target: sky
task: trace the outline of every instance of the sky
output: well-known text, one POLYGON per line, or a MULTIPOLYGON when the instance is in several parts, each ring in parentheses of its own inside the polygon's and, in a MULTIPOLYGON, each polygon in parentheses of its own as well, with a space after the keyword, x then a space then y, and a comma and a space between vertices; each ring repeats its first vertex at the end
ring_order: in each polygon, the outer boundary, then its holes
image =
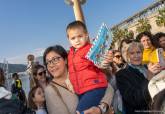
MULTIPOLYGON (((36 56, 40 56, 48 46, 50 46, 58 44, 64 46, 65 49, 69 49, 70 44, 67 39, 65 30, 67 25, 71 22, 75 20, 74 14, 72 6, 65 4, 64 0, 0 0, 0 62, 3 62, 5 58, 9 63, 13 63, 17 64, 21 63, 26 64, 26 58, 28 54, 33 54, 36 56)), ((86 3, 82 7, 87 27, 91 38, 96 36, 99 28, 103 22, 106 23, 108 27, 112 27, 112 26, 117 24, 150 5, 157 0, 86 0, 86 3)))

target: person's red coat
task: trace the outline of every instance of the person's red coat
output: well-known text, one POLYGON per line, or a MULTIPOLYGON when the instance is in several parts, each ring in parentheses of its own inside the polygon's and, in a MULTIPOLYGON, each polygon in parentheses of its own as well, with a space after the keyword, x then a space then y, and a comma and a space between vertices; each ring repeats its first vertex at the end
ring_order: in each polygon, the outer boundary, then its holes
POLYGON ((76 51, 75 52, 73 47, 71 47, 68 56, 68 64, 69 74, 69 78, 72 84, 73 84, 74 90, 77 94, 82 94, 88 91, 98 88, 107 87, 107 80, 105 74, 90 61, 87 59, 85 57, 91 46, 91 44, 87 43, 87 44, 80 48, 76 51))

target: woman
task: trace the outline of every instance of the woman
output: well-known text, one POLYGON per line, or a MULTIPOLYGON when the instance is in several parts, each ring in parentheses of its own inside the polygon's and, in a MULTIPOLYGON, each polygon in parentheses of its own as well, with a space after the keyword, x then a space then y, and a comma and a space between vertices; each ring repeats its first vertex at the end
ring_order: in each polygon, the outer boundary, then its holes
POLYGON ((161 32, 157 33, 153 36, 153 40, 154 39, 156 43, 156 47, 159 48, 163 48, 164 52, 164 58, 165 56, 165 33, 161 32))
POLYGON ((129 44, 133 41, 135 40, 133 39, 129 38, 131 39, 128 38, 127 39, 123 39, 120 44, 119 51, 121 52, 122 56, 122 57, 124 60, 124 62, 127 62, 126 50, 127 50, 129 44))
POLYGON ((118 71, 126 66, 125 65, 125 64, 123 60, 121 52, 117 50, 113 50, 114 57, 113 58, 113 63, 117 71, 118 71))
MULTIPOLYGON (((67 59, 67 54, 66 50, 62 47, 58 45, 55 46, 49 47, 48 47, 44 53, 43 59, 44 61, 44 63, 48 72, 52 77, 53 78, 49 85, 45 88, 45 94, 47 107, 49 114, 75 114, 76 112, 76 108, 78 104, 78 97, 72 92, 73 90, 72 86, 69 81, 68 78, 67 59)), ((101 102, 101 106, 98 107, 100 108, 94 107, 92 107, 92 109, 87 110, 83 113, 91 112, 97 114, 106 112, 108 109, 108 104, 111 103, 113 93, 113 89, 110 87, 111 88, 107 89, 106 93, 109 93, 107 97, 106 95, 103 100, 101 102), (92 111, 97 111, 95 112, 92 111)), ((91 114, 93 113, 89 113, 87 114, 91 114)))
POLYGON ((158 62, 157 58, 156 49, 153 44, 153 38, 152 40, 153 36, 150 32, 144 31, 146 32, 143 32, 137 35, 136 40, 142 44, 144 49, 143 52, 143 54, 142 63, 145 64, 153 63, 154 64, 158 62))
POLYGON ((34 80, 36 84, 36 85, 40 85, 44 90, 47 85, 48 83, 48 78, 46 76, 46 71, 44 67, 45 66, 43 66, 39 64, 38 64, 34 66, 32 72, 33 72, 34 80))
POLYGON ((153 37, 153 38, 155 45, 156 48, 163 48, 164 52, 165 50, 165 33, 163 32, 160 32, 156 33, 153 37))
POLYGON ((158 64, 153 65, 149 65, 149 70, 144 66, 142 64, 142 54, 143 50, 142 45, 136 42, 132 42, 128 47, 127 52, 128 60, 128 64, 126 68, 121 70, 120 71, 116 73, 117 85, 120 91, 122 98, 124 106, 124 111, 125 109, 126 114, 134 114, 138 113, 143 114, 143 112, 145 112, 149 109, 148 107, 151 100, 148 89, 148 82, 153 76, 153 74, 160 72, 160 65, 158 64))

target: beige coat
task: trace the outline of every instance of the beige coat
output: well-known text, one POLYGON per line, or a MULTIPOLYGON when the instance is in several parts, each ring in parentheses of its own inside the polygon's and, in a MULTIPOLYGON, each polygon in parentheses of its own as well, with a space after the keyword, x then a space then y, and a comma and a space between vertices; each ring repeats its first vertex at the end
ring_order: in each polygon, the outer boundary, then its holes
MULTIPOLYGON (((56 84, 54 84, 58 89, 61 96, 61 97, 58 95, 57 91, 55 91, 51 85, 48 85, 45 89, 45 93, 46 103, 48 111, 49 114, 75 114, 76 112, 76 108, 78 104, 78 98, 75 94, 64 88, 56 84), (62 97, 62 99, 60 98, 62 97)), ((112 101, 112 98, 114 93, 113 89, 111 85, 109 85, 105 95, 101 102, 104 102, 110 105, 112 101)))

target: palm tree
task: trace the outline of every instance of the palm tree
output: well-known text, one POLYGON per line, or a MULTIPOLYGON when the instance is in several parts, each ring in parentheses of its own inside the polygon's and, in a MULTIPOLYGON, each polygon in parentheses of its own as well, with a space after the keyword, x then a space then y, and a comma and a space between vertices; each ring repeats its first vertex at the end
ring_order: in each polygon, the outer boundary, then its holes
POLYGON ((144 19, 139 19, 138 21, 138 25, 136 29, 137 32, 140 33, 146 31, 150 32, 151 28, 151 24, 150 26, 148 19, 142 18, 144 19))
POLYGON ((128 38, 126 39, 131 38, 131 40, 134 36, 134 32, 132 30, 128 31, 128 29, 124 29, 123 31, 124 37, 124 39, 128 38))
POLYGON ((124 36, 124 31, 122 29, 116 28, 112 31, 114 41, 115 40, 119 40, 123 38, 124 36))
POLYGON ((133 31, 128 31, 128 29, 122 29, 116 28, 112 30, 113 38, 113 40, 111 44, 112 46, 116 43, 114 42, 119 42, 123 39, 129 38, 133 38, 134 36, 134 35, 133 31))
POLYGON ((161 10, 159 10, 159 15, 157 17, 156 24, 161 27, 161 26, 165 27, 165 8, 161 10))
POLYGON ((129 31, 128 32, 128 38, 132 38, 133 40, 134 36, 134 32, 131 30, 129 31))
POLYGON ((127 38, 133 38, 134 36, 134 35, 133 31, 128 31, 128 29, 122 29, 116 28, 112 31, 113 35, 113 39, 116 40, 121 40, 127 38))

